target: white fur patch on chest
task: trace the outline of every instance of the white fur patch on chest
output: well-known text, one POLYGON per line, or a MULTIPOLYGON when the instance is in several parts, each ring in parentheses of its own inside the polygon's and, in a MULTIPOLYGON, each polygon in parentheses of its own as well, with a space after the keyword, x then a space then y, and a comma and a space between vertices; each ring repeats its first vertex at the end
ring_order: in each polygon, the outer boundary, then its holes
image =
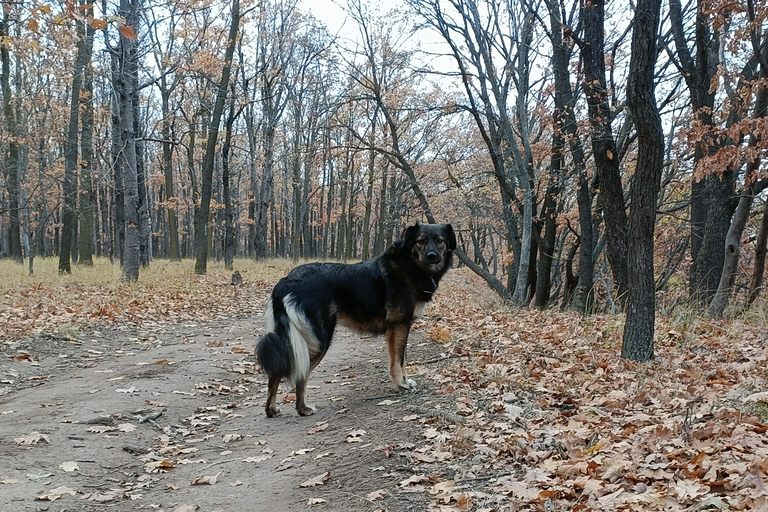
POLYGON ((415 318, 420 318, 423 314, 425 310, 427 303, 425 302, 418 302, 415 304, 413 316, 415 318))

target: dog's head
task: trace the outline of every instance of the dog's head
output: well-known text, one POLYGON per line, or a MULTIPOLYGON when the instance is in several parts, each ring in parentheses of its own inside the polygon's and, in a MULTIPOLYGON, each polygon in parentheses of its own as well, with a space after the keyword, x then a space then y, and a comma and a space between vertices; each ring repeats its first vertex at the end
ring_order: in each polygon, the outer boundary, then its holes
POLYGON ((405 229, 402 236, 403 248, 422 264, 434 272, 450 266, 452 254, 456 247, 456 238, 451 224, 424 224, 417 222, 416 224, 405 229))

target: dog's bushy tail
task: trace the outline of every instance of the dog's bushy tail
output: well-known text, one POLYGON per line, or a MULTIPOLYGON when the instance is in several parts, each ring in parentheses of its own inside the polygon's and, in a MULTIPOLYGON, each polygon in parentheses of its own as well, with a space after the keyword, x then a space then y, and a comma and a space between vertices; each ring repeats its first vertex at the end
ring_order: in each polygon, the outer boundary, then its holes
POLYGON ((259 363, 266 373, 271 377, 278 377, 282 378, 290 376, 292 372, 292 361, 293 357, 291 344, 289 339, 281 337, 276 332, 270 332, 263 337, 258 343, 256 347, 256 355, 259 363))

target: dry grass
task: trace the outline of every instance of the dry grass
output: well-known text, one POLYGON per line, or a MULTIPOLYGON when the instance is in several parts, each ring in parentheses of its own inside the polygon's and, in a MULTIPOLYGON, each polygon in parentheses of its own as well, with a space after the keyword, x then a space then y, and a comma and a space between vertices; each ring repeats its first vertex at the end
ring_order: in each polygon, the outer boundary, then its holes
MULTIPOLYGON (((112 264, 107 258, 95 258, 93 267, 72 265, 72 274, 58 274, 58 258, 36 258, 34 264, 34 276, 29 276, 27 265, 20 265, 7 260, 0 260, 0 293, 7 293, 11 291, 41 284, 52 287, 73 285, 118 285, 143 287, 156 285, 163 282, 184 283, 191 287, 200 282, 221 283, 225 284, 230 281, 232 272, 224 269, 223 263, 210 262, 208 266, 208 274, 202 278, 194 275, 194 260, 185 260, 178 262, 172 262, 168 260, 154 260, 149 267, 141 269, 138 283, 130 284, 120 283, 122 271, 119 263, 112 264)), ((290 261, 278 259, 261 261, 249 259, 237 259, 234 266, 242 275, 245 280, 266 281, 279 279, 292 265, 290 261)))
POLYGON ((223 263, 210 262, 206 276, 194 275, 194 261, 171 262, 164 260, 153 261, 149 268, 141 270, 138 283, 121 283, 121 267, 104 259, 96 259, 93 267, 73 266, 71 275, 58 275, 56 258, 35 260, 35 274, 29 277, 27 267, 4 260, 0 265, 0 340, 10 340, 40 332, 61 332, 84 327, 123 324, 141 325, 153 322, 177 322, 259 314, 271 287, 292 267, 291 262, 283 260, 256 261, 248 259, 236 260, 235 267, 244 278, 244 283, 236 287, 230 285, 232 272, 224 269, 223 263))

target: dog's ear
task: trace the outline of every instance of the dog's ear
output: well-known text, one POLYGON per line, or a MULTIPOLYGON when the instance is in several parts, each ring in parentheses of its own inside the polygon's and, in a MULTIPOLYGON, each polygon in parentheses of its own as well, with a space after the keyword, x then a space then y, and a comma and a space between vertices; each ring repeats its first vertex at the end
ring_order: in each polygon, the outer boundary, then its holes
POLYGON ((451 224, 445 224, 447 242, 449 250, 454 251, 457 247, 457 243, 455 234, 451 224))
POLYGON ((403 245, 407 248, 413 247, 415 245, 420 222, 416 221, 415 225, 406 227, 403 232, 401 238, 403 242, 403 245))

